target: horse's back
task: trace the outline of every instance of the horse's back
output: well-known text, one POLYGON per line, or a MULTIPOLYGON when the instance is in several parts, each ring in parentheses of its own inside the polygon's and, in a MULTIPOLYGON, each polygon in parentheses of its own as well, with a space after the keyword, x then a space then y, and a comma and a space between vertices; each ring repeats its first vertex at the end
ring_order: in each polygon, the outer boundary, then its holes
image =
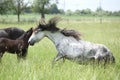
POLYGON ((10 39, 14 39, 18 38, 25 33, 25 31, 19 28, 13 27, 9 28, 7 28, 5 29, 8 34, 10 37, 10 39))
POLYGON ((11 28, 6 28, 0 29, 0 38, 5 37, 3 38, 15 39, 19 37, 25 33, 25 31, 19 28, 13 27, 9 27, 11 28))
POLYGON ((0 38, 3 37, 4 37, 8 38, 9 36, 7 32, 2 29, 0 29, 0 38))
POLYGON ((0 44, 5 43, 6 45, 9 41, 9 43, 14 42, 14 41, 8 38, 6 38, 2 37, 1 39, 0 37, 0 44))

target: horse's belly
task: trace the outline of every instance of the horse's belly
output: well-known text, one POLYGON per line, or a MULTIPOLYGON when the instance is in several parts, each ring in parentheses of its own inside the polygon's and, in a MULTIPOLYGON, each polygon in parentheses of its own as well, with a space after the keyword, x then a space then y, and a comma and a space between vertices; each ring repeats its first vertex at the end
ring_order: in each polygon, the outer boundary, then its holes
POLYGON ((71 48, 73 47, 70 48, 66 50, 66 54, 68 57, 75 58, 83 55, 83 49, 79 48, 71 48))
POLYGON ((10 51, 6 51, 13 54, 17 53, 13 50, 8 50, 10 51))
POLYGON ((78 59, 78 58, 82 59, 84 56, 84 58, 88 58, 92 56, 94 56, 94 54, 90 55, 92 54, 90 52, 93 47, 94 46, 90 47, 89 46, 90 44, 86 46, 84 45, 86 44, 80 43, 67 43, 69 44, 62 46, 64 45, 60 45, 58 49, 58 51, 67 57, 67 58, 72 59, 78 59))
POLYGON ((14 54, 15 54, 17 50, 13 48, 9 48, 8 47, 7 52, 14 54))
POLYGON ((92 57, 94 57, 96 52, 93 52, 92 54, 91 50, 87 49, 89 50, 85 50, 85 48, 80 47, 74 48, 76 47, 71 48, 73 47, 70 48, 66 50, 66 55, 69 59, 78 60, 88 59, 92 57))
POLYGON ((64 55, 68 57, 73 57, 73 58, 83 54, 83 46, 79 45, 75 43, 70 43, 66 45, 59 45, 59 47, 57 47, 58 51, 64 55))

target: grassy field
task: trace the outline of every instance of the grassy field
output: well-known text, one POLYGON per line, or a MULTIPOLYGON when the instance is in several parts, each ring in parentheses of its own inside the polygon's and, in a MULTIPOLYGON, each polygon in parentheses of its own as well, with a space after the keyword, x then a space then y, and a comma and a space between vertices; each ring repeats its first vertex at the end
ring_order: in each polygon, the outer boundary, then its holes
MULTIPOLYGON (((19 63, 17 63, 17 59, 16 55, 5 53, 2 59, 2 64, 0 64, 0 80, 119 80, 120 78, 120 23, 118 22, 104 22, 101 24, 97 22, 90 22, 72 21, 62 21, 57 25, 61 28, 65 28, 78 30, 83 36, 82 37, 83 41, 84 40, 90 41, 96 43, 101 43, 106 45, 112 51, 114 56, 115 56, 116 62, 116 64, 112 65, 107 65, 105 69, 103 66, 94 65, 79 65, 69 61, 67 59, 63 65, 60 61, 55 64, 54 68, 51 67, 51 63, 52 59, 56 56, 57 51, 56 51, 55 47, 51 41, 46 38, 45 38, 40 42, 34 45, 35 46, 30 46, 29 49, 27 59, 26 61, 22 61, 19 63)), ((0 23, 0 28, 10 27, 14 26, 19 27, 25 30, 29 29, 31 27, 35 27, 36 25, 36 23, 32 23, 28 22, 26 23, 0 23)))

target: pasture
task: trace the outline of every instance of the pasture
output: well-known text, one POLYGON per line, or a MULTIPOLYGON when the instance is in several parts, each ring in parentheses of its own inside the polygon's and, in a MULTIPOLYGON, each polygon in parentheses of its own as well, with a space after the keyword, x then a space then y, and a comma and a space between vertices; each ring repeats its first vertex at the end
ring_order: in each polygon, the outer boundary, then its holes
MULTIPOLYGON (((115 56, 116 62, 115 64, 111 65, 107 65, 105 68, 101 65, 97 66, 99 65, 80 65, 76 63, 66 60, 65 63, 62 64, 60 61, 55 64, 54 68, 51 67, 51 62, 56 55, 57 51, 56 51, 55 47, 51 41, 46 38, 45 38, 41 41, 33 46, 30 46, 28 50, 28 54, 27 59, 26 61, 22 61, 19 63, 17 63, 17 60, 16 55, 12 54, 5 53, 2 59, 2 63, 0 65, 0 80, 119 80, 120 78, 120 34, 120 23, 119 21, 115 22, 115 21, 108 22, 104 22, 101 24, 98 22, 92 22, 94 21, 87 22, 75 21, 69 20, 71 21, 61 21, 58 25, 58 27, 62 28, 73 29, 78 30, 82 35, 82 39, 96 43, 101 43, 106 45, 112 51, 114 56, 115 56)), ((24 22, 20 23, 0 23, 0 28, 11 27, 13 27, 12 26, 21 28, 25 30, 29 29, 31 27, 35 27, 37 23, 29 22, 22 23, 24 22)))

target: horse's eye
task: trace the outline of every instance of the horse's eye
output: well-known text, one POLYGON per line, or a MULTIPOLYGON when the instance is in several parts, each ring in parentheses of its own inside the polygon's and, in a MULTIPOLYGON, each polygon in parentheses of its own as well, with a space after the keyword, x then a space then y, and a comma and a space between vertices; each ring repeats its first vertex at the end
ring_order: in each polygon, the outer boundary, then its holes
POLYGON ((34 33, 37 33, 37 31, 34 31, 34 33))
POLYGON ((34 32, 37 33, 41 30, 39 29, 34 32))

